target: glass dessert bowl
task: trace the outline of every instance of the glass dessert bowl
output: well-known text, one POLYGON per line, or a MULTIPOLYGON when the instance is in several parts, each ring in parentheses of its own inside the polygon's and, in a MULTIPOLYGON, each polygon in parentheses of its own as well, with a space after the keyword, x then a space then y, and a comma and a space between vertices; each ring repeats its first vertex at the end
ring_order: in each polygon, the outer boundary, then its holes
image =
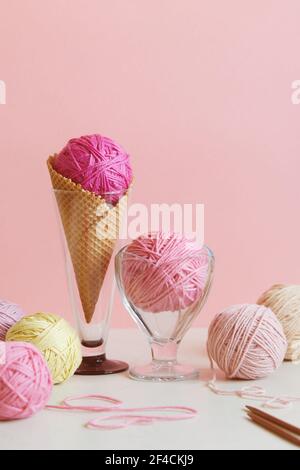
POLYGON ((130 367, 130 377, 137 380, 154 381, 175 381, 195 379, 199 376, 199 368, 186 364, 180 364, 177 360, 177 354, 180 343, 205 304, 211 286, 214 267, 214 257, 212 251, 206 246, 198 250, 197 254, 193 253, 193 260, 189 256, 180 260, 181 266, 185 266, 192 262, 201 270, 201 287, 191 296, 186 285, 182 286, 177 275, 176 280, 176 290, 166 288, 166 295, 164 299, 164 289, 159 289, 157 297, 155 290, 160 279, 152 281, 156 274, 156 268, 148 271, 147 261, 138 258, 137 254, 130 253, 129 244, 119 251, 116 257, 115 264, 117 283, 120 290, 123 303, 129 313, 140 329, 146 336, 151 347, 152 360, 149 364, 130 367), (145 294, 145 283, 143 283, 143 292, 138 284, 141 277, 149 282, 149 290, 145 294), (133 276, 127 274, 132 272, 132 265, 137 263, 141 262, 133 276))

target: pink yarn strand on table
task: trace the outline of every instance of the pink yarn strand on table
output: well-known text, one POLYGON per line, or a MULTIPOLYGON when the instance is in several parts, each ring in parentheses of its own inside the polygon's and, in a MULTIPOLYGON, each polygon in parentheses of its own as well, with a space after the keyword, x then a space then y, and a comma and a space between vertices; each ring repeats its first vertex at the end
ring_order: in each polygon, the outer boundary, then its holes
MULTIPOLYGON (((195 413, 190 413, 190 416, 186 410, 185 414, 174 416, 161 416, 155 415, 149 416, 137 414, 128 414, 118 415, 99 418, 89 421, 86 425, 87 428, 92 429, 98 429, 109 430, 120 429, 128 427, 132 425, 146 425, 153 424, 156 422, 171 422, 185 420, 195 417, 195 413), (121 421, 121 424, 105 424, 106 421, 121 421)), ((170 410, 171 409, 166 409, 162 408, 156 408, 156 411, 185 411, 180 407, 174 407, 170 410)))
POLYGON ((47 406, 47 409, 52 410, 78 411, 104 413, 120 413, 93 419, 86 423, 86 427, 90 429, 108 430, 123 429, 135 425, 143 425, 152 424, 156 422, 165 422, 186 420, 194 418, 199 413, 195 409, 184 406, 156 406, 132 408, 122 408, 121 406, 123 403, 119 400, 112 397, 97 395, 83 395, 65 398, 61 405, 47 406), (73 405, 72 402, 82 400, 97 400, 110 403, 113 406, 83 406, 73 405), (164 412, 179 413, 175 416, 145 415, 144 412, 164 412), (111 421, 117 422, 117 424, 110 424, 111 421))
POLYGON ((129 245, 124 254, 122 272, 124 288, 127 296, 135 306, 147 312, 158 313, 165 311, 176 311, 188 307, 201 297, 207 280, 208 258, 206 250, 202 250, 193 242, 176 234, 166 234, 159 232, 140 237, 129 245))

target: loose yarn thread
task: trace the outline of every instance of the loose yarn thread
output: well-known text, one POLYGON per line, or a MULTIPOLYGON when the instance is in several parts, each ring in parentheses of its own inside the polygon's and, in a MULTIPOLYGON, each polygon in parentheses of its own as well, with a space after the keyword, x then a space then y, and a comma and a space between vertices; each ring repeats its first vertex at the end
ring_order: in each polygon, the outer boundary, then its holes
POLYGON ((259 297, 258 303, 270 308, 275 314, 281 323, 288 342, 288 348, 285 357, 286 360, 298 363, 300 362, 300 285, 286 285, 278 284, 273 286, 259 297))
POLYGON ((76 332, 64 319, 52 314, 38 313, 34 315, 25 317, 13 326, 8 332, 6 337, 7 341, 23 341, 32 343, 42 352, 47 362, 52 375, 54 384, 59 384, 70 378, 75 372, 80 365, 82 360, 80 340, 76 332))
POLYGON ((132 169, 129 160, 129 156, 119 144, 109 138, 97 134, 71 139, 59 154, 55 156, 54 165, 54 169, 63 176, 70 179, 74 182, 80 184, 82 188, 105 198, 107 202, 115 204, 129 187, 132 181, 132 169))
POLYGON ((5 300, 0 300, 0 341, 4 341, 6 336, 7 331, 18 321, 24 316, 24 313, 20 306, 5 300))
POLYGON ((293 403, 300 402, 300 397, 292 396, 285 396, 287 395, 277 396, 268 394, 266 390, 262 387, 258 386, 249 386, 243 387, 239 389, 233 389, 225 390, 217 386, 217 379, 215 371, 213 362, 211 362, 211 367, 213 374, 212 379, 207 383, 207 387, 215 394, 221 396, 236 396, 242 399, 244 399, 256 401, 260 401, 263 407, 277 409, 281 409, 290 407, 293 403))
POLYGON ((230 307, 215 317, 209 328, 207 345, 208 357, 215 362, 228 378, 235 378, 247 380, 254 380, 268 376, 282 364, 287 348, 287 342, 281 325, 272 311, 266 307, 253 304, 244 304, 230 307))
POLYGON ((176 234, 164 234, 160 232, 140 237, 132 242, 125 251, 122 262, 122 279, 126 295, 135 306, 147 312, 157 313, 167 311, 173 312, 188 307, 202 297, 207 278, 209 260, 206 247, 199 249, 195 243, 176 234))
POLYGON ((46 363, 40 352, 32 344, 13 342, 11 343, 1 343, 1 349, 5 356, 5 364, 0 365, 0 421, 5 421, 27 418, 44 408, 50 396, 52 388, 51 376, 46 363))
POLYGON ((155 406, 136 408, 121 408, 123 402, 112 397, 97 394, 95 395, 84 395, 69 397, 64 400, 60 405, 49 405, 46 409, 53 410, 78 411, 104 413, 114 413, 111 415, 90 420, 85 425, 88 429, 109 430, 123 429, 135 425, 143 425, 152 424, 156 422, 165 422, 186 420, 194 418, 199 413, 193 408, 182 406, 155 406), (72 405, 72 402, 83 400, 97 400, 107 402, 113 406, 84 406, 72 405), (182 413, 175 416, 145 415, 144 412, 171 412, 182 413), (110 424, 111 421, 116 422, 116 424, 110 424), (114 414, 115 413, 122 413, 120 414, 114 414))

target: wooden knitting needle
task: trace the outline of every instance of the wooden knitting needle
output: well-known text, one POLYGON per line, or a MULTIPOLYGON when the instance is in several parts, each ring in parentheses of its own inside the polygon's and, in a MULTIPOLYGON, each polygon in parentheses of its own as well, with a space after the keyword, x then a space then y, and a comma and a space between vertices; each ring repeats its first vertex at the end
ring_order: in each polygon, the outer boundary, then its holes
MULTIPOLYGON (((300 440, 297 436, 299 429, 288 424, 284 422, 285 428, 275 422, 270 420, 263 417, 259 414, 248 409, 247 410, 248 415, 252 421, 270 431, 282 438, 287 440, 300 447, 300 440), (286 428, 287 425, 292 427, 298 430, 297 434, 290 431, 286 428)), ((273 419, 274 417, 265 413, 273 419)), ((246 408, 251 408, 250 406, 246 408)), ((282 420, 277 420, 280 421, 282 420)))
POLYGON ((294 433, 299 436, 300 436, 300 428, 282 420, 276 417, 257 408, 250 406, 246 406, 246 409, 253 413, 278 425, 294 433))

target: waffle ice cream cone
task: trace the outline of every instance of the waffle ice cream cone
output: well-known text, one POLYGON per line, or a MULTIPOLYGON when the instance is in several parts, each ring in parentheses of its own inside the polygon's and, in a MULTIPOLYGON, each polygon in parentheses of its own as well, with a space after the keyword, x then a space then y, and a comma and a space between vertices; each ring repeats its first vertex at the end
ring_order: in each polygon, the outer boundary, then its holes
POLYGON ((109 205, 103 198, 83 189, 80 185, 64 177, 53 169, 53 157, 49 157, 47 164, 56 198, 72 262, 82 306, 87 324, 91 322, 108 267, 118 238, 121 220, 126 208, 128 196, 128 191, 115 206, 109 205))

